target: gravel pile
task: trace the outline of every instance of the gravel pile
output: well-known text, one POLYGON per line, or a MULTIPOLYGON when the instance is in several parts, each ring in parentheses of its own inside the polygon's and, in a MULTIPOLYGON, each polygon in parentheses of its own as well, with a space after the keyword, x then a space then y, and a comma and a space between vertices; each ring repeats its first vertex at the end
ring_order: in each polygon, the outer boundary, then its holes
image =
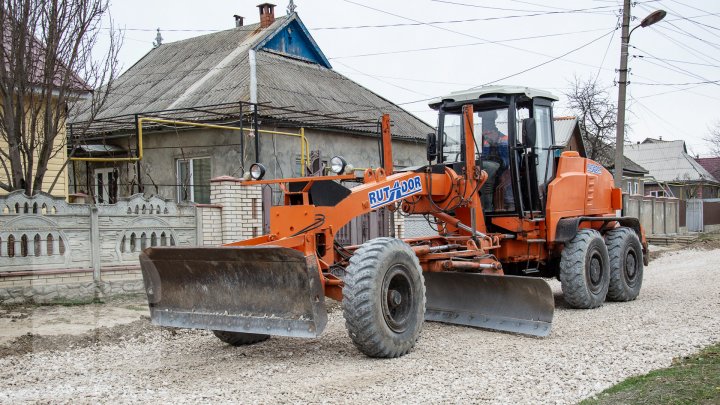
POLYGON ((221 343, 210 332, 148 328, 136 322, 133 327, 143 329, 141 334, 117 329, 121 336, 63 349, 0 354, 0 403, 36 402, 67 403, 167 402, 178 403, 208 402, 397 402, 573 403, 592 395, 629 376, 669 365, 674 357, 686 355, 720 339, 720 250, 667 252, 646 268, 645 281, 639 300, 628 303, 607 303, 597 310, 572 310, 564 306, 557 282, 553 282, 557 307, 552 334, 547 338, 534 338, 426 322, 421 339, 413 352, 399 359, 387 360, 368 359, 357 352, 346 333, 341 311, 332 311, 326 332, 321 338, 309 340, 274 338, 254 346, 233 348, 221 343))

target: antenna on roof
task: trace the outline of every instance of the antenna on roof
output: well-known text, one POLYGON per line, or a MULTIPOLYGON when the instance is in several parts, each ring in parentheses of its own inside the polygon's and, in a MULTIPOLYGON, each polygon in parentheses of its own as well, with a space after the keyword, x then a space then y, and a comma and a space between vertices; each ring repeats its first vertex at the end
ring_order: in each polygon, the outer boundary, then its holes
POLYGON ((157 29, 157 34, 155 40, 155 42, 153 42, 153 47, 156 48, 162 45, 163 37, 162 37, 160 32, 160 28, 157 29))
POLYGON ((288 5, 287 8, 287 15, 291 15, 291 14, 295 13, 297 6, 295 5, 293 0, 290 0, 288 5))

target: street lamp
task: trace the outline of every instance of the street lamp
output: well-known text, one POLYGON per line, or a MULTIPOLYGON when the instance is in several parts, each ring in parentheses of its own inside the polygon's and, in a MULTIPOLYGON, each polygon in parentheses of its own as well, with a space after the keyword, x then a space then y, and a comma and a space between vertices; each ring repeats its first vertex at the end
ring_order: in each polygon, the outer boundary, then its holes
POLYGON ((614 169, 614 179, 615 187, 622 188, 623 171, 624 161, 624 136, 627 80, 628 46, 631 33, 639 27, 647 27, 656 23, 663 19, 666 15, 666 11, 662 10, 656 10, 644 18, 639 25, 628 31, 630 19, 630 0, 624 0, 621 53, 618 101, 615 160, 614 169))

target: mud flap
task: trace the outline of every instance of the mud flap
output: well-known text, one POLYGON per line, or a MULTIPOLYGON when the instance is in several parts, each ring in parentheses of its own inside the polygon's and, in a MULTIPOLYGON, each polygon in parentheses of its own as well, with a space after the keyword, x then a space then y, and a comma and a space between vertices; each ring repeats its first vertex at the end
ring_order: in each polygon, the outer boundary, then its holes
POLYGON ((324 330, 327 320, 323 291, 315 256, 305 257, 301 252, 289 248, 266 246, 251 247, 155 247, 146 249, 139 257, 153 324, 184 328, 193 328, 297 337, 316 337, 324 330))
POLYGON ((544 280, 530 277, 486 275, 474 273, 440 272, 436 273, 424 272, 426 291, 426 320, 457 324, 537 336, 547 336, 550 332, 554 309, 554 298, 551 288, 544 280))

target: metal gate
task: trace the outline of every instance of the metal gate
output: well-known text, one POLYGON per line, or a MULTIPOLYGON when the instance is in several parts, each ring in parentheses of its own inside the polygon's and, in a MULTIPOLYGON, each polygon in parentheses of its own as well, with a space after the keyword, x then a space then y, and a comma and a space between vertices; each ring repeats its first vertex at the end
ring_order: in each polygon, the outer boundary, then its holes
POLYGON ((703 232, 704 229, 703 224, 703 200, 697 199, 688 199, 686 207, 686 224, 688 232, 703 232))

